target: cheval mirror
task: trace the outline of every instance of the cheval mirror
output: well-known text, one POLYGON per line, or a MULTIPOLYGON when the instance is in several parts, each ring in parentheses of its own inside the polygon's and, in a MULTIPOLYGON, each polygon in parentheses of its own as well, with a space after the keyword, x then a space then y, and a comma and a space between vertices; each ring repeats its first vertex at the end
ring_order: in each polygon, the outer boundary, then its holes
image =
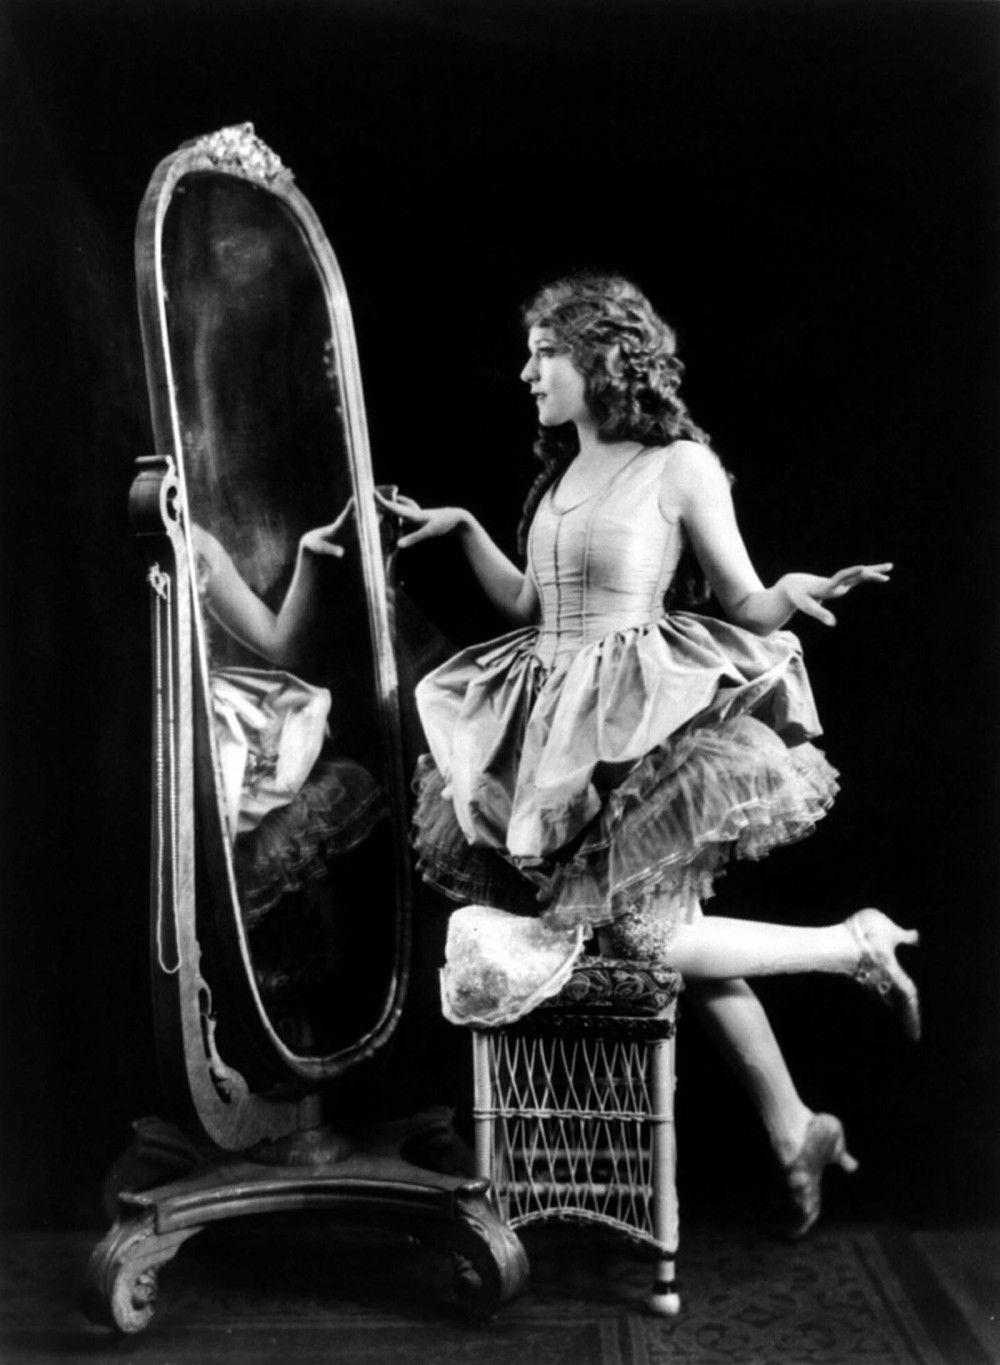
POLYGON ((407 980, 411 906, 406 790, 392 621, 391 527, 378 513, 353 327, 343 279, 319 220, 279 159, 246 123, 187 143, 157 166, 140 209, 136 239, 137 283, 156 455, 142 458, 131 496, 132 523, 147 552, 153 648, 153 776, 150 955, 156 1041, 166 1113, 137 1123, 135 1143, 113 1172, 114 1223, 91 1256, 82 1296, 86 1315, 126 1333, 143 1329, 154 1313, 158 1271, 204 1225, 232 1216, 312 1209, 361 1225, 390 1226, 453 1255, 459 1303, 487 1314, 521 1290, 527 1270, 521 1243, 492 1210, 487 1182, 426 1169, 416 1152, 450 1116, 438 1109, 381 1127, 368 1125, 357 1097, 398 1024, 407 980), (319 526, 339 552, 300 551, 301 537, 319 526))

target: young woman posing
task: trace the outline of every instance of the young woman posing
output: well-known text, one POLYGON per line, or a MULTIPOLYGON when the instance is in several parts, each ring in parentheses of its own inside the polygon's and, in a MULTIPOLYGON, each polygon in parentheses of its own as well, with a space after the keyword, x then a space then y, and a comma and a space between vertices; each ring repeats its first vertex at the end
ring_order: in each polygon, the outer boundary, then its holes
POLYGON ((737 1066, 767 1128, 794 1206, 791 1234, 806 1232, 820 1212, 822 1172, 829 1163, 855 1170, 838 1119, 811 1111, 798 1094, 762 1007, 744 977, 815 971, 851 975, 895 1006, 910 1037, 920 1036, 917 990, 896 959, 896 949, 919 938, 874 909, 861 910, 843 923, 815 929, 702 915, 713 879, 730 855, 754 859, 809 832, 834 799, 837 775, 810 741, 820 730, 798 640, 781 627, 798 611, 833 625, 829 604, 861 584, 886 582, 892 565, 855 566, 828 577, 792 572, 766 588, 755 572, 736 522, 728 477, 678 395, 680 372, 673 334, 637 288, 617 276, 580 276, 544 288, 525 311, 530 356, 521 374, 537 406, 542 473, 530 492, 522 525, 528 571, 510 562, 468 510, 423 507, 403 496, 386 504, 412 527, 399 541, 401 549, 442 534, 456 536, 490 601, 518 629, 498 641, 462 652, 422 680, 416 696, 431 753, 419 765, 415 839, 424 878, 457 900, 478 903, 463 943, 453 943, 453 970, 466 978, 451 997, 479 1022, 510 1020, 560 984, 585 935, 596 929, 602 949, 620 956, 658 957, 677 969, 730 1060, 737 1066), (725 622, 672 608, 689 568, 701 572, 725 613, 725 622))

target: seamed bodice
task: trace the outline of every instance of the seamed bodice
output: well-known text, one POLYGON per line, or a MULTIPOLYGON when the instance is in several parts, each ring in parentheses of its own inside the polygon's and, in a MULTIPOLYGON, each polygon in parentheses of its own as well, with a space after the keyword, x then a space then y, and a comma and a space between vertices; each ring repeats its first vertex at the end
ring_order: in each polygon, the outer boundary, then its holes
POLYGON ((663 597, 675 573, 684 542, 680 523, 667 521, 660 510, 658 495, 668 448, 639 452, 593 496, 561 510, 557 483, 543 498, 532 524, 528 548, 529 567, 537 585, 541 603, 541 618, 536 649, 541 661, 547 665, 613 633, 651 624, 663 616, 663 597))

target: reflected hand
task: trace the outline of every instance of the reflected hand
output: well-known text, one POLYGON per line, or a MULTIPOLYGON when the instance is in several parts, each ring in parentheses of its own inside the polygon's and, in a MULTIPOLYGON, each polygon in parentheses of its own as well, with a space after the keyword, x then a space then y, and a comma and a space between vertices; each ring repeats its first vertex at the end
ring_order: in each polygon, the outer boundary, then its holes
POLYGON ((304 551, 341 558, 345 552, 344 547, 334 542, 332 538, 340 532, 348 518, 354 514, 355 501, 353 495, 333 523, 307 531, 300 539, 300 548, 304 551))
POLYGON ((398 548, 406 548, 423 540, 450 534, 468 522, 468 513, 463 509, 455 507, 424 509, 413 499, 401 494, 390 500, 376 490, 375 495, 380 506, 396 515, 413 528, 398 540, 398 548))
POLYGON ((786 574, 779 580, 779 584, 793 608, 830 626, 836 625, 836 617, 822 603, 843 597, 854 588, 866 583, 888 582, 893 566, 892 562, 875 565, 860 565, 840 570, 829 578, 805 573, 786 574))

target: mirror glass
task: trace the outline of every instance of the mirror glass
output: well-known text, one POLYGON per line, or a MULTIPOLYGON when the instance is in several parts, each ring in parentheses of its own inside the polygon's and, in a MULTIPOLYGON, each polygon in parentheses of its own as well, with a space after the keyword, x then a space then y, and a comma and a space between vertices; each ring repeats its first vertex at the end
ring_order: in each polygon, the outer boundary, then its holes
POLYGON ((264 1018, 288 1052, 304 1058, 324 1057, 356 1044, 375 1028, 389 1007, 398 942, 398 849, 394 846, 384 730, 368 582, 359 534, 342 338, 335 335, 326 280, 301 221, 282 197, 251 181, 210 169, 181 175, 165 210, 161 253, 172 392, 182 457, 206 724, 202 744, 209 756, 198 813, 203 839, 212 840, 214 810, 222 837, 226 886, 212 897, 222 936, 238 944, 264 1018), (299 553, 304 533, 339 521, 332 539, 342 554, 299 553))

